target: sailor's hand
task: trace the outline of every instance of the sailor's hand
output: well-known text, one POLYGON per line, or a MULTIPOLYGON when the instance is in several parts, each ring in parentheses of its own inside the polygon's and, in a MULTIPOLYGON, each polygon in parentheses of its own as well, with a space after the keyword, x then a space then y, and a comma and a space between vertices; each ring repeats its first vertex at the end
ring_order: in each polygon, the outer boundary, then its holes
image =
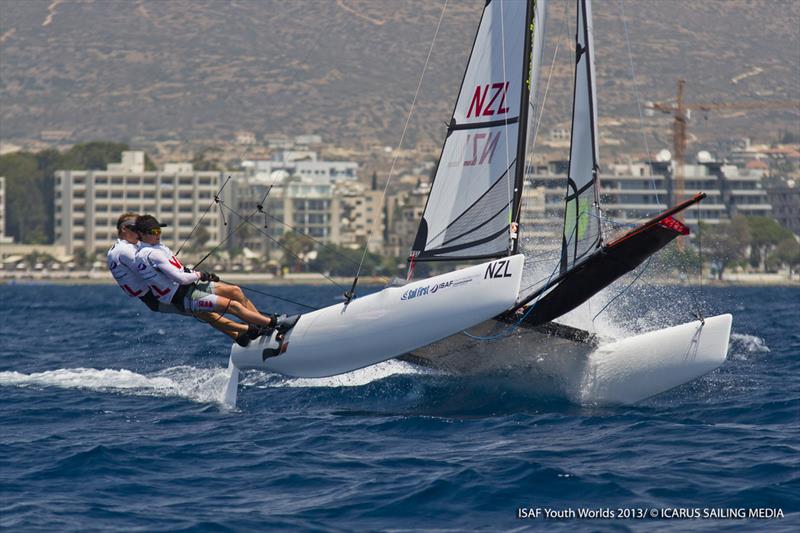
POLYGON ((211 272, 201 272, 201 276, 200 280, 204 282, 219 282, 220 278, 215 274, 211 272))
POLYGON ((216 274, 208 272, 200 272, 200 281, 205 282, 218 282, 221 280, 220 279, 216 274))

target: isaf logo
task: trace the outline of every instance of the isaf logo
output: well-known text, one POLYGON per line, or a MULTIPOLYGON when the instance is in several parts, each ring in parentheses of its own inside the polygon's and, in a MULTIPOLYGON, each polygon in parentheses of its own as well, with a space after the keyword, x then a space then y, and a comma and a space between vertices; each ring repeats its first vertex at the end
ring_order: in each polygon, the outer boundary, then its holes
POLYGON ((503 278, 512 277, 512 275, 508 270, 510 264, 510 260, 501 260, 490 263, 487 267, 484 275, 484 279, 503 278))
POLYGON ((437 292, 438 290, 447 288, 451 286, 452 286, 453 282, 452 280, 450 281, 444 282, 437 284, 436 284, 431 288, 430 292, 433 293, 437 292))

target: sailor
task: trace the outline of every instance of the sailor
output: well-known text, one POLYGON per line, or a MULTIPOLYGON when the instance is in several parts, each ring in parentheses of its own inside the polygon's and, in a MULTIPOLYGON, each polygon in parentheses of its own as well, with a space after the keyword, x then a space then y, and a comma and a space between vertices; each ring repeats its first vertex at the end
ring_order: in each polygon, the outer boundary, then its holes
POLYGON ((159 302, 172 304, 182 312, 193 313, 212 312, 224 314, 230 312, 248 324, 247 332, 237 335, 237 343, 245 346, 252 340, 276 328, 283 329, 291 326, 283 319, 279 325, 279 317, 274 315, 266 316, 260 313, 239 287, 221 282, 218 276, 212 273, 195 271, 185 267, 165 244, 161 243, 162 227, 166 226, 150 215, 141 215, 136 218, 135 231, 139 234, 140 246, 136 254, 136 268, 159 302))
MULTIPOLYGON (((128 212, 121 215, 117 221, 118 240, 107 253, 107 264, 112 275, 119 285, 128 296, 139 298, 151 311, 169 313, 181 313, 178 309, 169 303, 160 302, 140 275, 135 263, 135 255, 138 250, 139 238, 138 233, 134 230, 137 214, 128 212)), ((235 339, 242 333, 247 331, 247 326, 243 325, 214 313, 203 313, 196 316, 202 320, 211 323, 216 328, 235 339)))

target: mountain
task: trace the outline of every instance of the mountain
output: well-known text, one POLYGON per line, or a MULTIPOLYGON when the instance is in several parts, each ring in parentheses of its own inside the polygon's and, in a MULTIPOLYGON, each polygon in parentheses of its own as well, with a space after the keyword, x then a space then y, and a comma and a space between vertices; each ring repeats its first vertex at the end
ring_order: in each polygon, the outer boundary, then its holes
MULTIPOLYGON (((240 130, 284 134, 320 133, 326 141, 341 144, 376 141, 393 146, 399 141, 443 6, 443 1, 355 0, 232 0, 228 2, 194 0, 52 1, 4 0, 0 12, 0 139, 37 138, 42 130, 70 130, 72 141, 102 138, 126 141, 133 139, 223 139, 240 130)), ((791 0, 594 1, 600 116, 620 142, 637 143, 641 135, 620 8, 624 6, 641 100, 673 100, 677 77, 688 79, 686 101, 734 101, 800 98, 800 4, 791 0)), ((458 88, 484 0, 448 2, 403 146, 425 141, 439 145, 458 88)), ((565 5, 573 12, 573 1, 554 0, 549 9, 548 48, 542 79, 546 79, 556 44, 559 51, 548 93, 549 107, 541 131, 569 120, 573 16, 562 17, 565 5)), ((712 113, 707 121, 690 126, 691 133, 714 140, 737 135, 771 135, 780 130, 799 130, 797 110, 712 113)), ((669 122, 666 117, 645 119, 658 147, 668 142, 669 122)))

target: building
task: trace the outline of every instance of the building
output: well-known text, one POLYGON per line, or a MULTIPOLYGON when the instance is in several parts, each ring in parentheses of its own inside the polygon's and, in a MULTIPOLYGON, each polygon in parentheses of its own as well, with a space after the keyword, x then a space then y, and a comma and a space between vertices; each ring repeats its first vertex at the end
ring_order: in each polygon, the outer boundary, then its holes
POLYGON ((265 181, 279 182, 289 176, 298 176, 319 183, 328 183, 332 181, 350 180, 355 182, 358 178, 358 163, 351 161, 329 161, 319 160, 316 151, 302 149, 280 149, 268 160, 257 160, 243 161, 242 166, 246 174, 250 177, 265 181))
POLYGON ((778 222, 782 226, 790 230, 796 235, 800 236, 800 189, 795 181, 791 179, 767 189, 769 201, 773 208, 772 215, 778 222))
MULTIPOLYGON (((620 225, 635 224, 651 218, 669 207, 699 192, 704 192, 707 196, 703 201, 687 209, 683 215, 686 223, 696 229, 698 222, 714 224, 730 220, 736 213, 748 216, 771 216, 772 207, 762 184, 763 169, 743 168, 719 162, 710 161, 695 165, 684 165, 684 192, 679 195, 672 178, 674 174, 673 162, 653 162, 651 172, 649 163, 636 163, 614 164, 599 176, 599 195, 603 216, 620 225)), ((568 170, 567 162, 561 160, 527 168, 525 195, 530 194, 529 187, 542 188, 544 192, 545 220, 559 219, 563 216, 565 188, 565 176, 568 170)), ((529 231, 524 223, 522 231, 529 231)))
POLYGON ((411 250, 430 190, 430 184, 426 182, 418 182, 414 189, 400 192, 387 198, 386 207, 386 237, 384 243, 384 250, 387 255, 404 258, 408 256, 411 250))
POLYGON ((14 240, 10 237, 6 236, 6 204, 5 181, 5 177, 0 176, 0 244, 10 244, 14 240))
POLYGON ((123 152, 121 162, 107 165, 107 170, 60 170, 55 172, 55 243, 65 247, 68 255, 80 248, 89 251, 106 250, 117 237, 115 224, 119 215, 125 212, 147 213, 156 216, 160 221, 169 225, 164 231, 163 242, 175 250, 190 236, 197 223, 205 232, 195 231, 194 238, 205 233, 205 246, 213 246, 219 243, 223 232, 222 218, 212 212, 203 216, 213 203, 215 195, 222 185, 222 174, 217 171, 195 171, 189 163, 167 164, 161 171, 146 171, 144 153, 136 151, 123 152))
POLYGON ((375 188, 375 184, 373 179, 373 186, 370 190, 364 185, 358 182, 342 181, 335 184, 334 189, 335 200, 338 205, 338 245, 355 249, 362 249, 368 242, 368 250, 373 253, 382 254, 385 228, 384 222, 383 193, 375 188))

